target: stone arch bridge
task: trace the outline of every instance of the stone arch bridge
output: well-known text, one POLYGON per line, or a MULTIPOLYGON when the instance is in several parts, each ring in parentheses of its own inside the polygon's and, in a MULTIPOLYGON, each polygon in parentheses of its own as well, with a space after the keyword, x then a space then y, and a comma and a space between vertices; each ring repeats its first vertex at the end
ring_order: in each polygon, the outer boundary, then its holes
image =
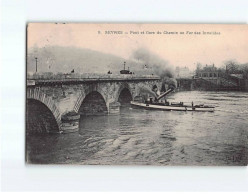
POLYGON ((135 76, 123 75, 123 77, 113 78, 90 78, 49 80, 27 80, 27 90, 26 96, 27 102, 26 117, 26 123, 27 131, 31 130, 41 132, 66 132, 68 125, 68 129, 73 128, 67 123, 62 120, 64 116, 68 115, 68 113, 81 114, 115 113, 119 111, 120 103, 127 101, 134 100, 135 96, 140 96, 144 88, 151 90, 156 85, 160 90, 161 86, 160 78, 156 76, 135 76))

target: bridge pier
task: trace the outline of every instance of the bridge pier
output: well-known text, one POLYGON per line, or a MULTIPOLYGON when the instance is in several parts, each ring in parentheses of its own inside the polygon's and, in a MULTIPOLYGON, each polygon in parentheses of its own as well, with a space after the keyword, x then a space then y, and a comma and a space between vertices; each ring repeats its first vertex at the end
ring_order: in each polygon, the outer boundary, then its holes
POLYGON ((74 112, 70 112, 66 114, 61 117, 61 128, 60 126, 61 133, 70 133, 79 131, 79 125, 80 115, 74 112))
POLYGON ((122 105, 118 102, 111 102, 113 103, 109 103, 109 107, 108 110, 109 114, 113 114, 121 112, 120 111, 120 105, 122 105))

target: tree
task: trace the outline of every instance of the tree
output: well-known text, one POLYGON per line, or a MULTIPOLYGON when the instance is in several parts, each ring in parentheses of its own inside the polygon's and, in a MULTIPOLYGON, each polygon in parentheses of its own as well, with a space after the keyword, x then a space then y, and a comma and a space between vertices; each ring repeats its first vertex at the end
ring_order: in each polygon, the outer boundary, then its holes
POLYGON ((229 74, 239 74, 240 72, 240 66, 236 60, 230 60, 225 62, 226 68, 226 73, 229 74))

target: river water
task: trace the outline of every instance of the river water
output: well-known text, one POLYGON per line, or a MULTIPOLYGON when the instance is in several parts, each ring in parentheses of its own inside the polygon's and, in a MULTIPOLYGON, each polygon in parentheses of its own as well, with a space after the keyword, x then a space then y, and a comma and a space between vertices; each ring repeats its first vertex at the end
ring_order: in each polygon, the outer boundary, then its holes
POLYGON ((194 100, 194 104, 203 103, 216 106, 215 112, 196 112, 174 111, 155 111, 132 108, 128 105, 123 105, 119 114, 113 115, 81 117, 80 124, 80 130, 78 133, 64 134, 40 135, 27 136, 27 154, 28 162, 34 163, 51 164, 82 164, 125 165, 247 165, 248 159, 248 93, 236 92, 208 92, 191 91, 174 93, 167 99, 170 101, 183 101, 189 104, 194 100))

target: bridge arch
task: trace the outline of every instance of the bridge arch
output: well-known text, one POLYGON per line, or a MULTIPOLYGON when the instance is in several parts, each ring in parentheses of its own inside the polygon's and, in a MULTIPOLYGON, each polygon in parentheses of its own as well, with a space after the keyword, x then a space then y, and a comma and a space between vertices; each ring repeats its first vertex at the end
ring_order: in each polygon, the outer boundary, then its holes
POLYGON ((86 91, 82 91, 76 102, 75 106, 74 107, 74 111, 77 113, 85 115, 90 114, 88 115, 95 114, 100 114, 108 113, 108 106, 106 102, 106 100, 103 94, 97 90, 90 90, 86 91))
POLYGON ((55 103, 52 99, 53 98, 49 97, 38 88, 33 88, 35 89, 28 89, 27 92, 27 108, 26 112, 28 120, 27 123, 27 130, 32 133, 33 133, 42 132, 40 133, 48 132, 46 133, 53 132, 57 132, 57 134, 60 130, 61 122, 61 116, 59 111, 55 103), (36 127, 34 126, 39 127, 44 129, 37 129, 37 131, 35 132, 31 129, 36 127))
POLYGON ((122 104, 124 103, 128 103, 133 100, 132 94, 131 93, 129 89, 127 88, 123 88, 120 93, 118 98, 118 102, 122 104))
POLYGON ((133 96, 132 91, 130 87, 127 83, 122 83, 119 88, 116 95, 116 99, 115 97, 116 101, 117 101, 121 103, 125 103, 129 102, 133 100, 133 96))

